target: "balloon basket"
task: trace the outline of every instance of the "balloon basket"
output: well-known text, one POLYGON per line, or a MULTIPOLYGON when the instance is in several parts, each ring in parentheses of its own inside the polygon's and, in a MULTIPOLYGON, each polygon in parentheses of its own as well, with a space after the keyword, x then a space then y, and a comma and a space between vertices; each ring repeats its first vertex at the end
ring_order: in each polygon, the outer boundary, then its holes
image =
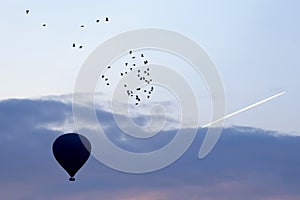
POLYGON ((75 181, 75 179, 76 178, 73 177, 69 178, 69 181, 75 181))

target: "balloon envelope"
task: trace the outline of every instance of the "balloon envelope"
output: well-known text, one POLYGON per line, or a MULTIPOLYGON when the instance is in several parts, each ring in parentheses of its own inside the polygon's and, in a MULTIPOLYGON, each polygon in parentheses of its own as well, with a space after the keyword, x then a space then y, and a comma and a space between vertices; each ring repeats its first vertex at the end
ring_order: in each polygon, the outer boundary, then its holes
POLYGON ((87 138, 83 136, 76 133, 68 133, 58 137, 54 142, 52 148, 53 153, 55 158, 58 162, 67 172, 70 176, 70 181, 74 181, 75 180, 74 176, 78 171, 85 163, 88 159, 90 155, 91 149, 91 145, 87 138))

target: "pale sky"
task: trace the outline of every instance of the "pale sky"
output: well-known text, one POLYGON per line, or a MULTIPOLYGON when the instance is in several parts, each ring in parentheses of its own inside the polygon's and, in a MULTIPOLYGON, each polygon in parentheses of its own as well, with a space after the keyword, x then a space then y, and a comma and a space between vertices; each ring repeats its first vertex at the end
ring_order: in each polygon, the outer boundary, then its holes
MULTIPOLYGON (((295 200, 300 198, 300 175, 299 166, 300 136, 299 115, 300 107, 299 81, 300 69, 300 1, 292 0, 206 0, 153 0, 149 1, 133 0, 54 1, 20 0, 0 0, 0 142, 0 194, 3 199, 19 200, 24 199, 61 199, 65 200, 88 199, 143 199, 148 200, 162 199, 166 200, 191 199, 253 200, 278 199, 295 200), (181 157, 166 167, 151 173, 131 174, 117 167, 129 163, 138 168, 147 163, 145 157, 137 162, 130 162, 128 154, 120 154, 109 146, 99 145, 94 137, 90 137, 92 144, 92 155, 76 175, 76 182, 68 182, 69 176, 56 160, 51 151, 53 142, 64 133, 77 132, 86 136, 97 126, 89 122, 91 104, 79 104, 81 117, 74 116, 71 98, 77 77, 82 66, 92 52, 105 41, 114 36, 131 30, 150 27, 170 30, 183 34, 200 45, 214 63, 222 78, 226 96, 226 113, 228 114, 286 90, 284 95, 228 119, 217 144, 206 158, 199 159, 199 150, 206 141, 206 129, 189 126, 194 120, 193 110, 187 114, 187 123, 178 124, 182 116, 178 115, 181 107, 176 107, 172 104, 177 98, 168 99, 173 93, 162 88, 156 88, 146 107, 130 107, 130 116, 136 124, 143 126, 150 122, 162 122, 168 125, 157 134, 142 138, 127 133, 123 128, 131 125, 125 119, 122 127, 117 124, 116 116, 125 118, 120 109, 115 112, 108 112, 109 102, 104 101, 110 89, 103 89, 99 80, 97 90, 95 109, 97 119, 106 136, 112 143, 131 154, 159 152, 159 159, 149 160, 155 164, 173 157, 181 146, 172 146, 172 152, 164 157, 160 150, 171 143, 185 130, 195 130, 196 136, 191 145, 181 157), (148 114, 148 108, 157 102, 165 107, 166 119, 157 111, 151 120, 148 114), (111 156, 105 162, 97 157, 98 153, 111 156), (86 129, 77 129, 81 122, 86 129), (105 16, 110 18, 109 23, 104 23, 105 16), (24 14, 26 9, 30 10, 29 15, 24 14), (114 161, 117 165, 112 166, 110 161, 114 161), (100 23, 96 24, 96 19, 101 19, 100 23), (72 43, 76 43, 76 48, 72 48, 72 43), (83 49, 78 49, 78 45, 83 45, 83 49), (84 29, 79 27, 85 25, 84 29)), ((204 82, 187 62, 182 61, 181 57, 153 50, 142 51, 151 63, 168 65, 190 84, 200 105, 200 123, 205 122, 211 116, 210 109, 211 98, 207 92, 204 82)), ((110 73, 119 72, 117 66, 124 63, 123 56, 113 64, 110 73)), ((191 95, 185 87, 178 88, 189 101, 191 95)), ((166 74, 169 82, 180 80, 166 74)), ((187 102, 190 109, 196 107, 191 101, 187 102)), ((141 134, 141 130, 133 127, 136 135, 141 134)), ((125 107, 124 104, 118 104, 116 109, 125 107)), ((117 82, 121 77, 110 77, 117 82)))
POLYGON ((1 9, 0 20, 1 24, 0 49, 1 58, 0 63, 0 99, 36 97, 40 96, 68 94, 73 92, 76 78, 81 65, 92 51, 103 42, 113 36, 123 32, 138 28, 153 27, 173 30, 188 36, 205 49, 221 74, 226 91, 227 111, 229 113, 282 91, 287 91, 286 95, 227 120, 226 124, 244 125, 296 134, 300 134, 300 129, 298 123, 300 107, 300 96, 298 92, 300 68, 299 54, 300 50, 300 2, 291 0, 285 1, 258 0, 240 1, 236 0, 226 1, 162 1, 158 0, 148 1, 61 1, 12 1, 0 1, 1 9), (107 16, 111 19, 110 23, 104 23, 94 24, 98 18, 102 20, 107 16), (72 49, 72 42, 84 45, 82 50, 72 49), (25 9, 30 9, 30 15, 25 15, 25 9), (84 30, 79 29, 81 24, 87 25, 84 30), (43 23, 47 24, 46 28, 41 27, 43 23))

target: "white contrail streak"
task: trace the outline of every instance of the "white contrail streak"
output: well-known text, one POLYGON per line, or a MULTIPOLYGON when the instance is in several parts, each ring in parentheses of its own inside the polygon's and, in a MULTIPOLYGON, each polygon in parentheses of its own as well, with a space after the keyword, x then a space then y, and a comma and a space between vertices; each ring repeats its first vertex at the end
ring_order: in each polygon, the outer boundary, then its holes
POLYGON ((265 99, 258 102, 250 105, 246 107, 234 112, 223 117, 214 121, 210 122, 209 123, 202 126, 201 128, 205 128, 211 125, 226 119, 238 114, 245 111, 255 107, 259 105, 269 101, 282 95, 286 93, 286 91, 284 91, 282 92, 265 99))

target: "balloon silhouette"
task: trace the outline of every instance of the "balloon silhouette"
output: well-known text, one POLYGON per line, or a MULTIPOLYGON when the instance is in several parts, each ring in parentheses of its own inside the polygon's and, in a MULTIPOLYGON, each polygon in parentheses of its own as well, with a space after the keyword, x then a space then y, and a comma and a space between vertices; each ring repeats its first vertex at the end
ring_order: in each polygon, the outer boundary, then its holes
POLYGON ((75 175, 78 171, 85 163, 88 159, 90 155, 91 149, 91 145, 87 138, 83 136, 76 133, 68 133, 58 137, 54 142, 52 148, 53 153, 55 158, 58 162, 66 171, 70 176, 69 181, 75 181, 74 175, 75 177, 75 175))

